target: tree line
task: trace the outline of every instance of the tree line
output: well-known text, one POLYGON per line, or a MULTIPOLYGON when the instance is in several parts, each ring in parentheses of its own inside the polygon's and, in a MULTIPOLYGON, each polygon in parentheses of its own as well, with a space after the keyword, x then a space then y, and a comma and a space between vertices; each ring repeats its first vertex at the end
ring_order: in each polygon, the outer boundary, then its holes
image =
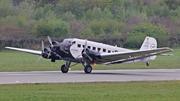
POLYGON ((50 36, 56 38, 65 38, 70 37, 83 38, 95 40, 100 39, 115 40, 120 39, 114 43, 110 44, 118 44, 119 46, 126 47, 136 48, 140 46, 146 35, 154 37, 158 40, 158 46, 178 46, 180 43, 180 5, 180 0, 0 0, 0 40, 13 39, 26 39, 43 38, 49 35, 50 36))

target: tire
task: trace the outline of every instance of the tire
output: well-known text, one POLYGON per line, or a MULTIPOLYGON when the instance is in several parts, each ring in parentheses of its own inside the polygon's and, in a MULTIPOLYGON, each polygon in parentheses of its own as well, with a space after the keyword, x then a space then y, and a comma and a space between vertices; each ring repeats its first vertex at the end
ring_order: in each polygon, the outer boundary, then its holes
POLYGON ((67 73, 69 69, 64 65, 62 65, 61 68, 61 72, 63 73, 67 73))
POLYGON ((91 73, 92 69, 93 68, 89 65, 88 65, 84 67, 84 72, 88 74, 91 73))

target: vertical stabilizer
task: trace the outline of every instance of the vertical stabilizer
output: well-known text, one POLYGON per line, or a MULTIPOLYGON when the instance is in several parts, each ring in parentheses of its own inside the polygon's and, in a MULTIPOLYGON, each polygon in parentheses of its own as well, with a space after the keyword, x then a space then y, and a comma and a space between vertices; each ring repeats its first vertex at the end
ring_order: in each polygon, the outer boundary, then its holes
MULTIPOLYGON (((144 41, 140 49, 141 50, 145 50, 156 49, 157 47, 157 42, 155 38, 147 36, 144 41)), ((150 59, 153 60, 157 57, 155 56, 151 56, 150 59)))
POLYGON ((157 42, 155 38, 151 37, 149 37, 147 36, 144 41, 140 49, 141 50, 155 49, 157 48, 157 42))

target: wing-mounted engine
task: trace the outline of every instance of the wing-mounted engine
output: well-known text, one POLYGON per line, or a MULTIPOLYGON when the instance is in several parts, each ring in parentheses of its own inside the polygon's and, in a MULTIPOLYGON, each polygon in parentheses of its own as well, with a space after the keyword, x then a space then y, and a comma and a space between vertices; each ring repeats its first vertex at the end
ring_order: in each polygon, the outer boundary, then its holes
POLYGON ((87 60, 91 62, 95 62, 94 61, 101 58, 100 55, 100 53, 98 51, 92 50, 88 48, 87 47, 87 41, 85 41, 85 45, 83 51, 82 52, 82 56, 87 62, 87 60))
POLYGON ((51 46, 49 47, 51 48, 46 48, 48 47, 44 48, 44 44, 42 40, 42 57, 47 59, 51 59, 52 62, 56 62, 54 61, 57 60, 61 59, 61 56, 58 55, 55 50, 60 47, 58 46, 60 43, 56 41, 53 41, 53 43, 49 37, 48 38, 49 42, 51 46))
POLYGON ((92 62, 98 59, 100 59, 100 53, 97 51, 86 48, 87 49, 83 49, 82 54, 83 58, 92 62))
POLYGON ((61 44, 57 41, 52 41, 52 45, 55 46, 57 46, 61 44))
POLYGON ((49 56, 51 51, 50 48, 43 48, 42 51, 42 57, 45 58, 52 58, 49 56))

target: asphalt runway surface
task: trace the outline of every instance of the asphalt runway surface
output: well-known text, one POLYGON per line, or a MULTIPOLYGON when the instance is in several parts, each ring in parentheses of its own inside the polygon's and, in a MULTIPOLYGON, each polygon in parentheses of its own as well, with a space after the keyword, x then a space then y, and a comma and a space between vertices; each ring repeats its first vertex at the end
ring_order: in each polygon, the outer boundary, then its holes
POLYGON ((145 69, 141 70, 93 70, 91 74, 85 74, 84 71, 69 71, 69 72, 65 74, 60 72, 61 71, 44 71, 26 72, 0 72, 0 84, 7 84, 26 83, 69 83, 88 82, 122 82, 141 81, 165 81, 176 80, 180 80, 180 69, 145 69))

